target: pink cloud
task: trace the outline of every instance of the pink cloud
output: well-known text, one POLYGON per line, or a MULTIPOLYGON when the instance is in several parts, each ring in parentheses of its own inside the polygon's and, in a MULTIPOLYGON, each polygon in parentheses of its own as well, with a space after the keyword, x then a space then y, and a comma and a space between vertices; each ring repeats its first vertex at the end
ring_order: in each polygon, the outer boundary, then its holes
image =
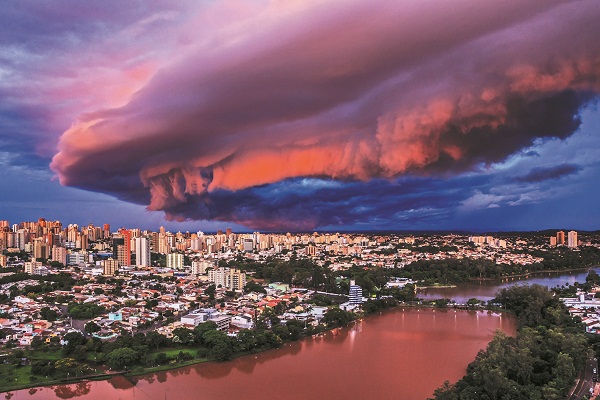
POLYGON ((595 23, 600 13, 594 1, 467 2, 397 1, 328 3, 274 2, 263 8, 244 2, 227 1, 191 16, 171 38, 175 38, 183 53, 170 59, 168 50, 111 74, 86 79, 83 89, 98 92, 95 109, 86 103, 86 111, 62 136, 51 166, 63 184, 104 191, 111 181, 119 182, 111 192, 119 196, 144 192, 150 195, 149 209, 167 211, 187 202, 188 196, 208 195, 216 189, 237 190, 295 177, 324 176, 340 179, 392 178, 404 174, 458 173, 486 163, 496 163, 540 137, 568 137, 578 126, 574 118, 580 107, 600 92, 600 31, 595 23), (213 30, 201 27, 193 29, 201 21, 213 30))

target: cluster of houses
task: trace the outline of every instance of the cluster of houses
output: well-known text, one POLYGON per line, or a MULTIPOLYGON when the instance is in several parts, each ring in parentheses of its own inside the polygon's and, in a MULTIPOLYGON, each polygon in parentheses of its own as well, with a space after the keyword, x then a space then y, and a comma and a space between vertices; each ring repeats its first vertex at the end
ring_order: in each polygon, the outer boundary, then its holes
POLYGON ((596 293, 600 291, 600 287, 594 287, 590 293, 578 291, 576 297, 570 298, 562 298, 563 303, 568 307, 571 316, 579 316, 584 324, 587 333, 600 334, 600 299, 595 297, 596 293))
MULTIPOLYGON (((315 292, 306 289, 290 288, 288 284, 274 283, 264 287, 266 293, 246 292, 238 291, 236 297, 226 296, 232 294, 225 288, 215 288, 213 307, 200 308, 210 297, 205 293, 210 282, 188 276, 164 280, 152 279, 140 280, 134 277, 124 280, 124 284, 117 288, 114 283, 99 283, 93 280, 84 285, 75 286, 70 290, 57 290, 41 294, 19 295, 0 305, 0 326, 5 337, 0 340, 5 343, 9 341, 18 346, 30 346, 35 337, 39 337, 44 343, 48 343, 55 337, 58 343, 65 334, 74 331, 86 332, 85 326, 92 322, 96 325, 88 333, 101 339, 110 339, 125 333, 134 333, 153 329, 168 337, 173 337, 173 331, 179 327, 192 328, 208 321, 216 323, 219 330, 234 336, 240 329, 252 329, 257 318, 268 309, 276 310, 281 321, 295 319, 307 323, 318 323, 328 308, 315 306, 307 302, 315 292), (83 305, 92 304, 101 307, 105 312, 91 319, 75 320, 67 317, 67 304, 72 302, 83 305), (53 302, 59 299, 65 303, 57 305, 53 302)), ((2 285, 0 293, 10 294, 10 286, 17 285, 20 290, 27 285, 36 286, 40 281, 33 280, 2 285)))

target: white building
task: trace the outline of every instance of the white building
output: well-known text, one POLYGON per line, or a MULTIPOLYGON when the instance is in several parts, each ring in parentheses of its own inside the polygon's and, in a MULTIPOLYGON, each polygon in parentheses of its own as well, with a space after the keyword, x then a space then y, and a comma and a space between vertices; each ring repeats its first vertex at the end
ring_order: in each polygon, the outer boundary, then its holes
POLYGON ((135 237, 135 242, 136 266, 141 267, 147 267, 151 266, 150 241, 145 237, 135 237))
POLYGON ((184 257, 182 254, 178 253, 168 253, 166 257, 167 264, 167 268, 176 269, 183 269, 184 257))
POLYGON ((572 248, 577 247, 578 247, 578 236, 576 231, 569 231, 568 234, 568 247, 572 248))
POLYGON ((362 289, 360 286, 356 285, 354 280, 350 280, 349 297, 349 303, 352 304, 361 304, 362 302, 362 289))
POLYGON ((246 284, 246 274, 242 272, 237 269, 223 268, 217 268, 217 269, 209 271, 208 276, 208 280, 215 283, 215 286, 219 287, 220 286, 232 290, 240 290, 244 288, 246 284))

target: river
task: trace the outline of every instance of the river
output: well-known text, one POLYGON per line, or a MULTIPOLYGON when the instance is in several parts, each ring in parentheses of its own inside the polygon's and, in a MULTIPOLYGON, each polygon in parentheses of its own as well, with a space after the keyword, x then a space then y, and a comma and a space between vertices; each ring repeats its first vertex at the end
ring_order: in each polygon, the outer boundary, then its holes
POLYGON ((224 363, 205 363, 135 378, 116 377, 108 380, 30 389, 11 392, 12 399, 42 399, 78 397, 82 399, 209 399, 214 400, 240 398, 246 400, 274 398, 289 399, 389 399, 424 400, 446 380, 455 381, 464 375, 467 366, 492 338, 497 328, 514 336, 517 324, 512 316, 484 311, 473 311, 397 308, 315 337, 288 344, 282 348, 240 358, 224 363))
MULTIPOLYGON (((448 288, 431 288, 418 291, 417 296, 425 300, 433 300, 443 298, 451 299, 459 303, 464 303, 471 298, 476 298, 487 301, 493 299, 497 291, 504 288, 520 284, 528 284, 526 285, 539 284, 551 288, 564 285, 573 285, 575 282, 584 283, 589 270, 578 270, 580 271, 562 272, 542 272, 530 274, 529 276, 523 277, 508 278, 501 281, 483 281, 463 283, 456 287, 448 288)), ((600 272, 600 268, 594 268, 595 272, 600 272)))
MULTIPOLYGON (((347 327, 283 346, 279 349, 242 357, 223 363, 206 363, 133 378, 117 377, 107 380, 29 389, 5 393, 6 399, 25 399, 77 398, 86 399, 204 399, 215 400, 241 398, 248 400, 271 398, 293 399, 355 399, 362 398, 424 400, 446 380, 454 382, 464 375, 467 366, 488 343, 497 329, 513 336, 516 332, 516 321, 512 316, 484 311, 462 311, 450 309, 433 309, 397 308, 356 322, 347 327)), ((460 303, 474 297, 489 301, 499 289, 517 284, 539 284, 551 287, 585 281, 587 270, 562 273, 543 273, 500 281, 487 281, 463 284, 455 288, 439 288, 420 291, 419 297, 429 299, 448 297, 460 303)))

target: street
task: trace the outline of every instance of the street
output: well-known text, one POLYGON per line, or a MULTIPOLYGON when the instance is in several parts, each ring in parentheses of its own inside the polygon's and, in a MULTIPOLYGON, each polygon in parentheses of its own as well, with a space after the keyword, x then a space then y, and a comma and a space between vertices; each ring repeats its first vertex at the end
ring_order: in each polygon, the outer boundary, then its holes
POLYGON ((597 359, 593 358, 587 360, 585 368, 581 371, 579 375, 575 386, 567 399, 572 400, 577 400, 583 398, 583 396, 590 394, 590 390, 594 385, 593 379, 594 375, 594 368, 598 369, 598 364, 597 359))

